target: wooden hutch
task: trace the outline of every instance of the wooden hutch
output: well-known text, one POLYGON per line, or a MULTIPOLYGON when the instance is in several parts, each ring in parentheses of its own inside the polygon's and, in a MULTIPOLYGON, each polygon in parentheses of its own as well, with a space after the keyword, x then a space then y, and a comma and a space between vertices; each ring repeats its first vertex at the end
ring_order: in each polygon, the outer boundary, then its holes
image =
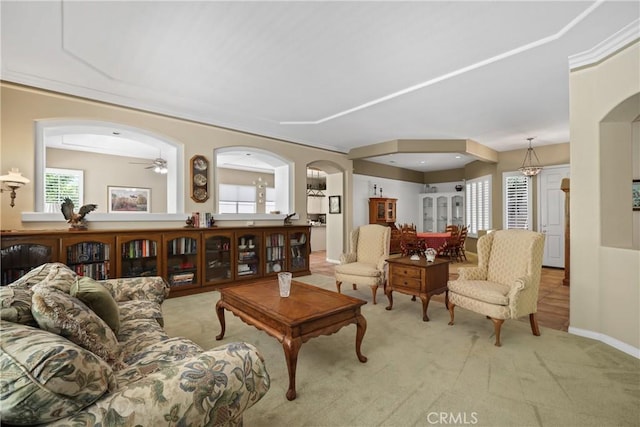
POLYGON ((369 199, 369 224, 378 224, 391 227, 390 253, 394 254, 401 252, 400 243, 400 230, 397 229, 396 224, 396 205, 397 199, 391 198, 374 197, 369 199))

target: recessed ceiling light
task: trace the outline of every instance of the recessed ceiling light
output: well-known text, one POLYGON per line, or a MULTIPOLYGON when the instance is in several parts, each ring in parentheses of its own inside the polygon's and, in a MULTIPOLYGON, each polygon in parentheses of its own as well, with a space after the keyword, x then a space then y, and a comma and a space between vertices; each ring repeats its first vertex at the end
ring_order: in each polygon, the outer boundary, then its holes
POLYGON ((419 162, 421 163, 419 164, 424 164, 427 162, 423 160, 419 162))
POLYGON ((461 157, 462 156, 458 155, 454 157, 457 159, 460 159, 461 157))

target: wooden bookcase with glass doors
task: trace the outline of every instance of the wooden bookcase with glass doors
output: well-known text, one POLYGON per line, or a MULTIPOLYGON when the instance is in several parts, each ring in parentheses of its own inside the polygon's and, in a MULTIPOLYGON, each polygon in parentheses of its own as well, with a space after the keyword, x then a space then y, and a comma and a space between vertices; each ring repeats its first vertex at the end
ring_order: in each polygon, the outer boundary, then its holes
POLYGON ((274 277, 281 271, 290 271, 296 276, 309 274, 310 226, 288 226, 222 227, 184 229, 120 230, 103 230, 79 232, 63 231, 21 231, 1 233, 1 285, 9 284, 39 265, 49 262, 61 262, 71 267, 76 273, 99 280, 123 277, 162 276, 171 287, 170 297, 206 291, 255 279, 274 277))

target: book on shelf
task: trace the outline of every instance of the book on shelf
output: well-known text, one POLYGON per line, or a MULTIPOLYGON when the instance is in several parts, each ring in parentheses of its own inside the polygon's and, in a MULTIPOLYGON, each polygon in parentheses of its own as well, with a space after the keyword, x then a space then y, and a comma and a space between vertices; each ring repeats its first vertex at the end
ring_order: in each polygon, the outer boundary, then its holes
POLYGON ((193 282, 194 274, 195 273, 178 273, 180 274, 175 274, 171 276, 171 283, 174 285, 190 284, 193 282))

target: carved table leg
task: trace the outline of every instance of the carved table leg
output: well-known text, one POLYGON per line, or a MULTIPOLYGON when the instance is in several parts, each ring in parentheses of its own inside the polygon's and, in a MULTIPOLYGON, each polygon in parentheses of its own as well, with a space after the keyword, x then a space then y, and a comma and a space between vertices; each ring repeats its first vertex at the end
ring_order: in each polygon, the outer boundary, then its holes
POLYGON ((392 288, 391 289, 390 287, 386 289, 385 293, 388 299, 389 303, 389 304, 386 308, 386 310, 391 310, 393 305, 392 288))
POLYGON ((222 340, 224 336, 226 327, 225 319, 224 308, 222 301, 223 300, 219 300, 216 305, 216 310, 219 321, 221 326, 221 330, 220 334, 216 336, 216 340, 222 340))
POLYGON ((430 299, 430 295, 422 295, 421 293, 420 298, 422 302, 423 320, 424 322, 429 321, 429 319, 427 315, 427 310, 429 303, 430 299))
POLYGON ((356 316, 356 325, 357 329, 356 338, 356 353, 358 358, 360 362, 365 363, 368 359, 361 352, 361 345, 364 335, 366 331, 367 325, 366 319, 362 315, 358 314, 356 316))
POLYGON ((293 339, 287 336, 282 342, 289 375, 289 387, 286 394, 286 398, 290 401, 296 399, 295 379, 298 353, 302 343, 301 339, 293 339))

